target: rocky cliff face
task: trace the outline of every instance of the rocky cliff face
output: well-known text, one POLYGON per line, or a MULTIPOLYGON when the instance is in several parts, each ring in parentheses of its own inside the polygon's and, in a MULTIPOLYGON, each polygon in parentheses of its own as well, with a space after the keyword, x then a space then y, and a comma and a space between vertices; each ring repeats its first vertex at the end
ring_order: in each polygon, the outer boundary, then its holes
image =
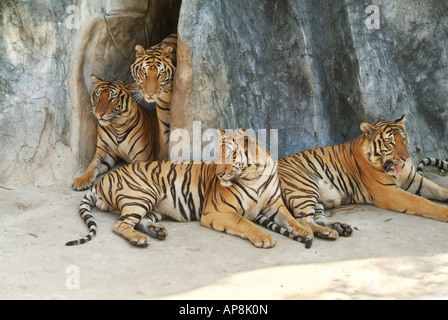
POLYGON ((278 157, 318 146, 343 142, 358 135, 360 122, 379 118, 394 119, 406 113, 408 130, 412 139, 410 150, 417 157, 415 150, 420 149, 425 156, 447 157, 448 151, 447 131, 448 123, 448 6, 446 1, 386 0, 367 1, 359 0, 314 1, 304 0, 183 0, 120 0, 97 1, 75 0, 51 1, 21 1, 5 0, 0 2, 0 151, 0 184, 20 183, 42 185, 57 183, 70 184, 74 176, 84 170, 94 151, 96 131, 94 121, 90 114, 90 90, 89 75, 93 73, 104 78, 118 78, 130 83, 129 67, 133 60, 135 44, 152 45, 177 28, 180 38, 173 107, 172 129, 187 128, 192 134, 194 121, 200 121, 201 129, 243 127, 256 129, 278 130, 278 157), (366 10, 372 3, 379 11, 366 10))
POLYGON ((424 155, 446 157, 448 149, 446 136, 448 123, 448 67, 448 4, 443 1, 374 1, 375 7, 368 8, 371 2, 339 0, 329 2, 298 0, 254 1, 194 1, 183 1, 178 30, 181 39, 179 68, 174 108, 181 117, 174 119, 174 127, 190 128, 193 120, 201 121, 203 128, 220 126, 226 128, 240 127, 278 129, 280 157, 316 146, 340 143, 360 134, 359 126, 361 122, 382 118, 393 120, 406 113, 408 130, 412 138, 410 149, 416 158, 415 150, 420 149, 424 155))

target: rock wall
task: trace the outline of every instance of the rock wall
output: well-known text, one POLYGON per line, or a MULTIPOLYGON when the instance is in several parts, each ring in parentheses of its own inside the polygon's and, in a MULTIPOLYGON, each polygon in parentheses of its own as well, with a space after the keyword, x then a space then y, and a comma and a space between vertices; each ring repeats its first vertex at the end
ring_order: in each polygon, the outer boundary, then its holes
POLYGON ((360 134, 359 126, 361 122, 382 118, 393 120, 406 113, 408 130, 412 139, 409 149, 416 158, 418 149, 426 156, 447 157, 448 97, 447 67, 448 29, 448 4, 444 1, 414 1, 408 0, 386 1, 339 0, 331 1, 281 0, 239 1, 225 0, 215 1, 185 0, 181 9, 178 32, 181 39, 173 108, 173 128, 191 128, 193 121, 201 121, 202 129, 214 127, 233 128, 237 127, 278 129, 279 145, 278 156, 283 156, 317 146, 340 143, 360 134), (376 5, 377 11, 365 10, 371 5, 376 5))
POLYGON ((215 127, 278 130, 278 157, 318 146, 343 142, 358 135, 360 122, 382 118, 393 119, 406 113, 411 140, 410 151, 418 158, 418 148, 424 156, 436 156, 444 158, 448 155, 447 131, 448 125, 448 5, 446 1, 388 0, 345 0, 323 1, 294 0, 183 0, 108 0, 98 1, 76 0, 47 0, 25 1, 1 0, 0 5, 0 161, 0 185, 21 184, 47 185, 56 183, 70 185, 73 177, 84 170, 93 154, 96 134, 94 120, 90 113, 89 93, 92 87, 88 77, 92 73, 104 78, 118 78, 130 83, 129 67, 133 60, 135 44, 152 45, 177 28, 180 38, 172 113, 172 129, 185 128, 192 134, 194 121, 200 124, 202 131, 215 127), (365 12, 370 5, 378 7, 378 20, 372 20, 372 11, 365 12), (365 22, 379 22, 378 29, 373 28, 365 22))

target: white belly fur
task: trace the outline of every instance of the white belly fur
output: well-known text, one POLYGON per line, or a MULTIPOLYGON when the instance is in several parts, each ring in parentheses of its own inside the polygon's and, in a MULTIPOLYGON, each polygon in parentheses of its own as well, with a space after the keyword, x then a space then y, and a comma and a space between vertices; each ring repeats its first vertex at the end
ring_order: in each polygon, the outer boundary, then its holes
POLYGON ((330 209, 336 207, 340 205, 342 200, 342 196, 339 192, 332 184, 325 181, 325 180, 321 180, 318 182, 319 192, 319 202, 322 203, 325 209, 330 209))

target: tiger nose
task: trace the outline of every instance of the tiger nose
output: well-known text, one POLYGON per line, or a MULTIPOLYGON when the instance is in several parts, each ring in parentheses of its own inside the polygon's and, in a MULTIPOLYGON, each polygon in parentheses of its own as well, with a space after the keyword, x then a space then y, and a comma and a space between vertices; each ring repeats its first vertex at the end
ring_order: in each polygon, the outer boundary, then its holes
POLYGON ((104 112, 99 112, 101 113, 97 113, 99 117, 101 117, 106 113, 104 112))
POLYGON ((224 172, 218 172, 220 173, 216 173, 216 175, 218 178, 222 178, 222 177, 224 174, 224 172))

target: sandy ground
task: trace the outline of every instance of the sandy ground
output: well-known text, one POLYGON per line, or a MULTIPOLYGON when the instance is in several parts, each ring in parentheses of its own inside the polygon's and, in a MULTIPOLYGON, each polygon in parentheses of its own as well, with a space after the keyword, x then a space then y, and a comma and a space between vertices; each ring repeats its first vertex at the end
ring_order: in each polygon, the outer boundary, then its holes
MULTIPOLYGON (((135 248, 122 238, 114 234, 111 229, 117 218, 116 214, 94 211, 99 230, 97 235, 90 243, 75 247, 66 247, 65 242, 85 235, 88 229, 78 215, 78 205, 84 193, 72 191, 69 186, 41 188, 22 188, 14 186, 0 186, 0 299, 448 299, 448 224, 425 218, 383 210, 370 206, 358 206, 355 213, 336 212, 335 218, 350 224, 356 229, 351 237, 330 241, 315 239, 310 249, 305 249, 304 245, 275 233, 277 244, 273 249, 257 249, 247 240, 201 227, 199 222, 163 222, 170 234, 164 241, 153 240, 148 248, 135 248)), ((430 173, 442 185, 448 188, 448 178, 430 173)))

